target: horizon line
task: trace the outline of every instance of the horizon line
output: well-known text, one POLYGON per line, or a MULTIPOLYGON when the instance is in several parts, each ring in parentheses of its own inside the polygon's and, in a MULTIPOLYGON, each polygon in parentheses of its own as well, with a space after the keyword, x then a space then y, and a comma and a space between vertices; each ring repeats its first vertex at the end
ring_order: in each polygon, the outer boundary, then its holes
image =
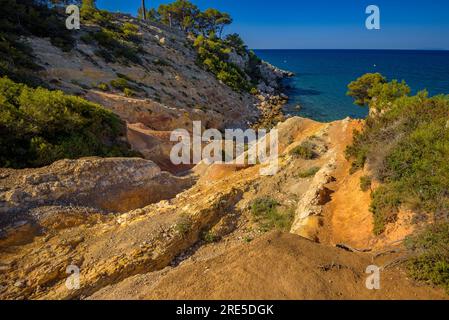
POLYGON ((249 50, 320 50, 324 51, 327 50, 331 51, 331 50, 335 51, 339 50, 342 51, 349 50, 370 51, 423 51, 449 51, 449 49, 393 49, 389 48, 381 49, 375 48, 377 49, 365 48, 364 49, 358 48, 338 48, 340 49, 334 48, 336 49, 330 48, 253 48, 249 50))

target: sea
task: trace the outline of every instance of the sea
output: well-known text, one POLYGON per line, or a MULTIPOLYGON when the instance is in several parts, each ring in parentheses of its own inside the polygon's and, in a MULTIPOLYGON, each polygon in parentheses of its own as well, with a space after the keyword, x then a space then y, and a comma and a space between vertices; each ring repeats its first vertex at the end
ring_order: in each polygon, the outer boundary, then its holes
POLYGON ((378 72, 390 79, 405 80, 411 88, 413 93, 426 89, 431 95, 444 94, 449 94, 449 51, 397 50, 254 50, 257 55, 264 60, 278 67, 295 73, 295 77, 286 80, 287 93, 291 99, 285 107, 285 114, 297 115, 325 122, 343 119, 347 117, 358 118, 365 118, 368 112, 367 108, 354 105, 352 98, 346 95, 348 84, 364 74, 378 72))

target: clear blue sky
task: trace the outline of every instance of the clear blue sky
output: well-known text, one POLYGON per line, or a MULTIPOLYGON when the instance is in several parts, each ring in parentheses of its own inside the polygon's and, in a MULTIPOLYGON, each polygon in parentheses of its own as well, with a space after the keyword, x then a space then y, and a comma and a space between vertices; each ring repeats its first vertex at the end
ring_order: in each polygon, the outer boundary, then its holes
MULTIPOLYGON (((202 9, 213 7, 230 13, 234 19, 233 25, 227 28, 227 32, 238 32, 251 48, 258 49, 416 49, 449 49, 449 0, 290 0, 192 0, 202 9), (366 30, 365 25, 366 16, 365 9, 369 4, 374 4, 380 7, 381 13, 381 30, 366 30)), ((135 14, 140 4, 141 0, 97 0, 98 7, 112 11, 119 11, 135 14)), ((156 7, 162 3, 168 3, 173 1, 147 0, 147 6, 156 7)))

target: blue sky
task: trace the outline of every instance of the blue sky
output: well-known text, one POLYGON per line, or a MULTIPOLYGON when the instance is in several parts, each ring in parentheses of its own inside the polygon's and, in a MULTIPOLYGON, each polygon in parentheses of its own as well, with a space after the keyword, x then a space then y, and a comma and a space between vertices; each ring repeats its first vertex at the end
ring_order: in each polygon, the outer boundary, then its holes
MULTIPOLYGON (((278 0, 274 1, 262 0, 192 0, 202 9, 213 7, 230 13, 234 19, 233 25, 227 28, 227 32, 238 32, 251 48, 258 49, 445 49, 449 49, 449 0, 373 0, 369 1, 361 0, 278 0), (381 30, 366 30, 365 25, 366 16, 365 11, 367 6, 373 4, 379 6, 381 13, 381 30)), ((98 7, 112 11, 120 11, 135 14, 140 4, 141 0, 97 0, 98 7)), ((156 7, 162 3, 168 3, 172 1, 147 0, 147 6, 156 7)))

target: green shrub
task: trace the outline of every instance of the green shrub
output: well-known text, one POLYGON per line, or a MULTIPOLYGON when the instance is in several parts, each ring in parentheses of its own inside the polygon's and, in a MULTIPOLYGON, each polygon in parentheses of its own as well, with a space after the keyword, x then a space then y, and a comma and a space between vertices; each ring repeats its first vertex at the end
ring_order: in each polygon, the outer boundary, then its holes
POLYGON ((371 189, 372 183, 372 178, 369 176, 362 176, 360 179, 360 187, 363 192, 366 192, 371 189))
POLYGON ((442 286, 449 293, 449 223, 445 222, 430 226, 416 235, 407 238, 405 242, 407 248, 412 252, 413 256, 408 263, 408 269, 410 274, 414 279, 427 282, 434 285, 442 286))
POLYGON ((202 234, 202 240, 207 243, 214 243, 218 241, 219 239, 219 238, 215 233, 211 231, 207 231, 202 234))
POLYGON ((375 103, 383 102, 383 113, 368 117, 363 131, 354 136, 353 144, 346 151, 347 157, 353 161, 353 171, 360 169, 368 162, 373 170, 374 177, 382 183, 382 187, 373 193, 373 201, 371 206, 375 220, 375 233, 379 235, 384 229, 386 224, 395 220, 395 216, 400 205, 419 213, 436 215, 437 219, 447 218, 449 210, 449 161, 449 137, 448 122, 449 96, 443 95, 429 97, 427 92, 423 91, 414 96, 407 96, 409 90, 405 83, 394 82, 382 84, 383 96, 375 99, 375 103))
POLYGON ((399 83, 396 79, 392 81, 387 83, 376 83, 373 87, 368 90, 369 97, 375 97, 375 99, 372 99, 370 103, 370 108, 374 108, 378 110, 384 110, 391 107, 392 102, 399 98, 409 95, 411 91, 410 87, 403 81, 399 83))
POLYGON ((251 205, 251 212, 253 216, 256 221, 260 226, 261 230, 265 232, 275 229, 283 231, 287 231, 290 229, 293 219, 294 215, 294 211, 290 209, 284 210, 279 209, 279 203, 273 199, 269 198, 259 198, 254 201, 251 205))
POLYGON ((113 14, 103 10, 99 10, 89 7, 82 9, 81 14, 84 23, 97 25, 101 27, 100 31, 91 32, 87 35, 83 35, 83 41, 90 43, 94 41, 102 48, 95 51, 95 54, 101 57, 107 62, 119 62, 124 63, 131 62, 139 64, 141 60, 138 54, 141 50, 139 45, 141 41, 141 37, 138 33, 138 26, 128 22, 121 25, 113 22, 116 20, 113 14))
POLYGON ((80 40, 87 44, 91 44, 93 43, 95 39, 94 38, 90 33, 85 33, 87 34, 83 34, 80 38, 80 40))
POLYGON ((110 89, 109 85, 106 83, 99 83, 96 87, 101 90, 106 92, 107 91, 111 90, 110 89))
POLYGON ((40 67, 34 63, 34 59, 31 54, 32 50, 28 45, 14 36, 11 36, 0 31, 0 76, 7 76, 15 81, 22 82, 32 86, 36 86, 42 84, 42 81, 36 75, 36 71, 40 71, 40 67))
POLYGON ((191 231, 193 224, 191 218, 186 215, 182 215, 178 220, 175 226, 175 231, 179 234, 184 237, 185 236, 191 231))
POLYGON ((383 185, 378 188, 372 193, 372 201, 370 206, 370 210, 373 214, 374 222, 374 227, 373 231, 375 235, 379 235, 384 232, 387 224, 391 223, 396 221, 398 212, 401 204, 401 196, 400 194, 394 185, 383 185))
POLYGON ((262 61, 251 49, 250 51, 246 51, 249 57, 249 61, 245 71, 247 73, 251 80, 251 84, 255 87, 262 81, 266 81, 265 80, 262 75, 260 68, 262 61))
POLYGON ((138 26, 128 22, 124 23, 121 29, 121 34, 123 34, 123 38, 129 41, 134 42, 140 42, 141 40, 140 35, 139 37, 138 30, 139 30, 138 26))
POLYGON ((106 28, 102 28, 101 31, 92 34, 93 39, 97 42, 100 47, 102 47, 102 50, 95 52, 98 54, 108 62, 114 62, 118 61, 124 63, 130 61, 136 63, 140 63, 141 61, 138 55, 139 49, 138 47, 124 38, 124 36, 119 33, 112 30, 106 28))
POLYGON ((257 95, 259 91, 258 90, 257 88, 253 87, 252 89, 251 87, 250 93, 253 95, 257 95))
POLYGON ((121 91, 125 93, 125 90, 131 90, 135 88, 135 86, 129 83, 128 80, 127 80, 123 78, 118 78, 111 81, 110 80, 110 85, 114 88, 121 91))
POLYGON ((230 34, 225 37, 224 42, 231 47, 234 48, 237 53, 238 54, 242 56, 246 54, 248 51, 248 49, 243 40, 238 34, 234 33, 230 34))
POLYGON ((306 170, 302 171, 298 174, 299 179, 300 178, 307 178, 315 176, 316 174, 320 169, 319 167, 313 167, 306 170))
POLYGON ((268 211, 274 210, 279 204, 277 201, 271 198, 259 198, 254 201, 251 205, 251 210, 254 216, 259 216, 264 214, 268 211))
POLYGON ((133 90, 126 88, 123 91, 124 95, 127 97, 132 97, 136 94, 135 93, 133 90))
POLYGON ((353 97, 355 100, 355 104, 362 106, 369 105, 373 97, 370 93, 370 91, 375 85, 380 84, 386 83, 387 79, 378 73, 369 73, 362 76, 348 85, 348 90, 347 95, 353 97))
POLYGON ((251 243, 254 239, 254 238, 249 236, 245 236, 243 239, 244 242, 247 243, 251 243))
POLYGON ((213 37, 207 38, 201 35, 194 41, 194 46, 198 52, 198 64, 214 74, 220 80, 236 91, 240 92, 245 91, 249 92, 252 86, 250 84, 247 80, 244 72, 237 66, 229 62, 228 61, 232 48, 219 38, 213 37))
POLYGON ((97 105, 78 97, 67 95, 60 91, 51 91, 41 88, 33 89, 25 85, 16 83, 3 76, 0 81, 0 167, 8 167, 17 168, 45 166, 57 160, 67 158, 74 159, 87 156, 101 156, 105 157, 118 156, 132 156, 136 155, 123 140, 126 135, 126 125, 117 116, 97 105))
POLYGON ((353 174, 359 170, 364 168, 370 148, 369 144, 365 140, 364 142, 365 136, 360 132, 355 131, 354 134, 353 141, 352 145, 347 146, 346 151, 345 149, 346 158, 351 160, 351 168, 350 173, 353 174))
POLYGON ((311 142, 307 141, 305 141, 300 145, 294 148, 291 152, 291 154, 302 158, 303 159, 308 160, 312 160, 315 156, 314 150, 314 146, 311 142))

